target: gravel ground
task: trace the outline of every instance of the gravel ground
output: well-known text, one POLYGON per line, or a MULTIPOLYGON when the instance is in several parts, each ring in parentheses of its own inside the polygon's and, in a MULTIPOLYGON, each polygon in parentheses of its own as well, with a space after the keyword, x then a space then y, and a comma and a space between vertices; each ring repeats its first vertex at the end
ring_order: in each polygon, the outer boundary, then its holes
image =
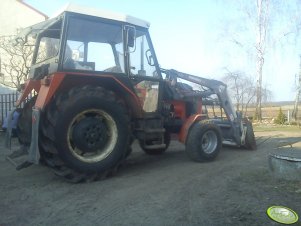
MULTIPOLYGON (((149 156, 143 153, 135 142, 133 152, 125 164, 119 171, 116 176, 100 181, 81 184, 69 184, 54 175, 48 168, 36 165, 17 172, 5 158, 9 151, 4 149, 0 152, 0 177, 1 181, 0 204, 0 225, 111 225, 201 225, 278 225, 267 217, 266 212, 267 208, 273 205, 283 205, 291 208, 301 215, 301 181, 286 181, 273 178, 268 169, 268 154, 282 139, 300 136, 299 132, 256 132, 258 151, 250 151, 233 148, 224 148, 216 160, 209 163, 195 163, 187 158, 183 145, 175 141, 171 143, 169 150, 161 156, 149 156)), ((294 145, 296 150, 301 152, 301 142, 294 145)))

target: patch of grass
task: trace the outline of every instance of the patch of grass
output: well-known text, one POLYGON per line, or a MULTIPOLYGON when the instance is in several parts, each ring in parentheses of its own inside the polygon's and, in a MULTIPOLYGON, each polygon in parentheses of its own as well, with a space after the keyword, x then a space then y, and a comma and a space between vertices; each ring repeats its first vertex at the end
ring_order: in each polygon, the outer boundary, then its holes
POLYGON ((254 132, 258 132, 271 131, 282 131, 297 132, 301 132, 301 128, 297 126, 287 125, 253 125, 253 128, 254 132))

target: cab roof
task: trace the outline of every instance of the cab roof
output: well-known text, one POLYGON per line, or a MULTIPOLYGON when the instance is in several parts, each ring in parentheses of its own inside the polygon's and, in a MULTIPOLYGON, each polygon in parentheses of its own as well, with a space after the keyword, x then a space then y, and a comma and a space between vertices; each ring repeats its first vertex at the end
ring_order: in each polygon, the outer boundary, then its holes
POLYGON ((142 27, 149 28, 150 24, 150 23, 146 21, 129 15, 112 12, 109 11, 92 8, 81 6, 74 4, 69 3, 69 4, 62 9, 56 16, 61 14, 65 12, 71 12, 80 14, 93 16, 101 18, 109 19, 117 21, 125 22, 130 24, 142 27))

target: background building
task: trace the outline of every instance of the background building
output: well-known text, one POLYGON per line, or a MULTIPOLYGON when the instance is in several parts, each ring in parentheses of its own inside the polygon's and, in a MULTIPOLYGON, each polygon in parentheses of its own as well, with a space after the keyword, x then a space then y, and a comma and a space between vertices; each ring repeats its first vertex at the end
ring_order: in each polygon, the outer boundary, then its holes
MULTIPOLYGON (((31 25, 48 19, 48 16, 37 10, 32 7, 21 0, 0 0, 0 7, 1 11, 0 16, 0 35, 1 37, 5 36, 9 36, 16 35, 19 30, 23 28, 27 27, 31 25)), ((0 94, 7 93, 13 90, 0 84, 0 94)), ((0 50, 0 68, 2 63, 6 61, 7 57, 4 52, 0 50)), ((6 76, 5 71, 0 69, 1 77, 6 76)))
POLYGON ((12 35, 16 34, 17 29, 20 29, 31 25, 45 20, 49 17, 48 16, 37 10, 32 7, 21 0, 1 0, 0 3, 1 12, 0 15, 0 35, 12 35))

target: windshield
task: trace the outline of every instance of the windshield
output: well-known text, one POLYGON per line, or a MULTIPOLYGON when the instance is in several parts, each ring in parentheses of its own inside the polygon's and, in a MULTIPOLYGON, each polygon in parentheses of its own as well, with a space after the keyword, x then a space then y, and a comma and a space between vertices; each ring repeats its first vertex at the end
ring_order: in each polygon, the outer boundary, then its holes
POLYGON ((108 23, 71 17, 68 23, 67 39, 63 63, 63 69, 70 69, 83 70, 102 71, 120 73, 124 73, 124 63, 122 27, 121 25, 109 24, 108 23))

